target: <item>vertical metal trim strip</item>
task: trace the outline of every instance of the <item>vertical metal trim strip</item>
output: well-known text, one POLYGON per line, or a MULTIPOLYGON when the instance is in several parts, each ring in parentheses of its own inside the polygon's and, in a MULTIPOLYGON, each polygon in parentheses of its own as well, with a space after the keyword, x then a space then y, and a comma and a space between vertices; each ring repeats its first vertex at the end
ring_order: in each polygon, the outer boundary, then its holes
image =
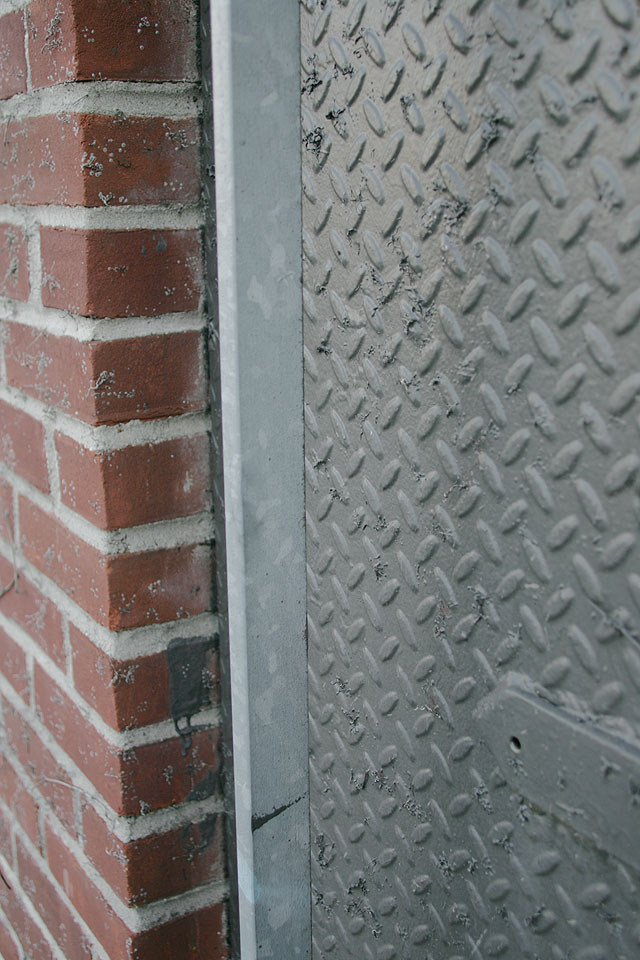
POLYGON ((264 957, 310 958, 310 909, 306 609, 303 454, 302 342, 299 12, 292 0, 243 0, 211 0, 220 369, 230 684, 240 947, 242 960, 264 957))
POLYGON ((200 0, 200 71, 202 98, 201 162, 201 178, 204 221, 204 235, 205 299, 203 307, 207 321, 207 345, 209 376, 209 396, 212 433, 210 453, 215 533, 216 571, 216 606, 220 639, 219 648, 219 679, 222 726, 220 746, 222 765, 221 785, 224 798, 225 822, 225 866, 229 892, 227 904, 229 950, 232 958, 240 956, 238 914, 235 821, 235 801, 233 787, 233 769, 231 697, 229 674, 229 656, 226 575, 224 560, 226 555, 222 461, 222 434, 220 394, 219 332, 218 325, 216 217, 213 134, 213 96, 211 24, 211 0, 200 0))

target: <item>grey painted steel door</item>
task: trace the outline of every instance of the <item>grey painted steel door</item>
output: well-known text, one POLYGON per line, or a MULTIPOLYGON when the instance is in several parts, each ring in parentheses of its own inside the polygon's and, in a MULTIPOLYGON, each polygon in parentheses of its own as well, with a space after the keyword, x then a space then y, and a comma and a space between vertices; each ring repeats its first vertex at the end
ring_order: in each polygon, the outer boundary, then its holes
POLYGON ((448 0, 304 0, 302 7, 305 365, 314 957, 374 960, 541 957, 556 960, 630 960, 640 954, 640 727, 639 403, 640 381, 640 26, 633 0, 448 0))

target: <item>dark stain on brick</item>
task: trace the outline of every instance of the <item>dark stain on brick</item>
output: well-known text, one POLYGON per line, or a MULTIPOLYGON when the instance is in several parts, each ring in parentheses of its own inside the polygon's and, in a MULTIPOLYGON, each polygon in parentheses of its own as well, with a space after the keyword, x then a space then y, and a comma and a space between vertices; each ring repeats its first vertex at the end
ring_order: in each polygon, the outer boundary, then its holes
POLYGON ((189 793, 186 798, 187 802, 204 800, 216 793, 218 789, 218 775, 215 771, 210 769, 203 778, 195 784, 189 793))
POLYGON ((181 736, 184 757, 190 748, 192 734, 197 728, 192 726, 191 718, 210 703, 210 689, 206 681, 208 655, 214 647, 217 637, 194 637, 192 638, 176 638, 169 643, 167 650, 170 690, 170 711, 177 733, 181 736))
POLYGON ((218 821, 218 815, 214 813, 208 816, 194 827, 192 824, 186 824, 182 829, 182 840, 185 856, 188 862, 195 860, 210 847, 216 839, 216 828, 218 821))

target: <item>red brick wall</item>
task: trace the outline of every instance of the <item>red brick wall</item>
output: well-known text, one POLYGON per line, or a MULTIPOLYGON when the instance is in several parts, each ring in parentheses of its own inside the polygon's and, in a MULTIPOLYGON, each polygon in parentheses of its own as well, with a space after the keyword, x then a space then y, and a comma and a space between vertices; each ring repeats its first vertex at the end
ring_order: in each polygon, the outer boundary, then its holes
POLYGON ((0 0, 0 617, 0 956, 7 960, 215 960, 226 956, 223 820, 220 790, 215 646, 205 643, 197 731, 183 743, 173 727, 177 711, 168 653, 171 641, 215 635, 209 430, 204 327, 200 183, 197 0, 0 0))

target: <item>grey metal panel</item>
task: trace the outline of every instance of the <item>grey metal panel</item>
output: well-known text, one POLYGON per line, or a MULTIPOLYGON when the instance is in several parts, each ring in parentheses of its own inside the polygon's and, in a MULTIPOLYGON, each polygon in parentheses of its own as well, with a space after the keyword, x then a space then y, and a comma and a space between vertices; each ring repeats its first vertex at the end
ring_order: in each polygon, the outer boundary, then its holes
POLYGON ((299 115, 299 63, 297 57, 281 55, 299 49, 299 19, 289 0, 238 2, 215 0, 211 3, 216 197, 220 386, 224 492, 228 654, 233 765, 239 937, 242 960, 310 957, 305 570, 303 457, 299 115))
POLYGON ((640 864, 632 847, 622 858, 617 818, 631 834, 638 820, 637 750, 640 739, 640 576, 639 572, 640 212, 640 24, 632 0, 504 0, 339 0, 304 0, 302 9, 305 364, 314 957, 329 960, 433 960, 488 957, 600 960, 638 957, 640 864), (576 799, 586 789, 584 822, 576 799))

